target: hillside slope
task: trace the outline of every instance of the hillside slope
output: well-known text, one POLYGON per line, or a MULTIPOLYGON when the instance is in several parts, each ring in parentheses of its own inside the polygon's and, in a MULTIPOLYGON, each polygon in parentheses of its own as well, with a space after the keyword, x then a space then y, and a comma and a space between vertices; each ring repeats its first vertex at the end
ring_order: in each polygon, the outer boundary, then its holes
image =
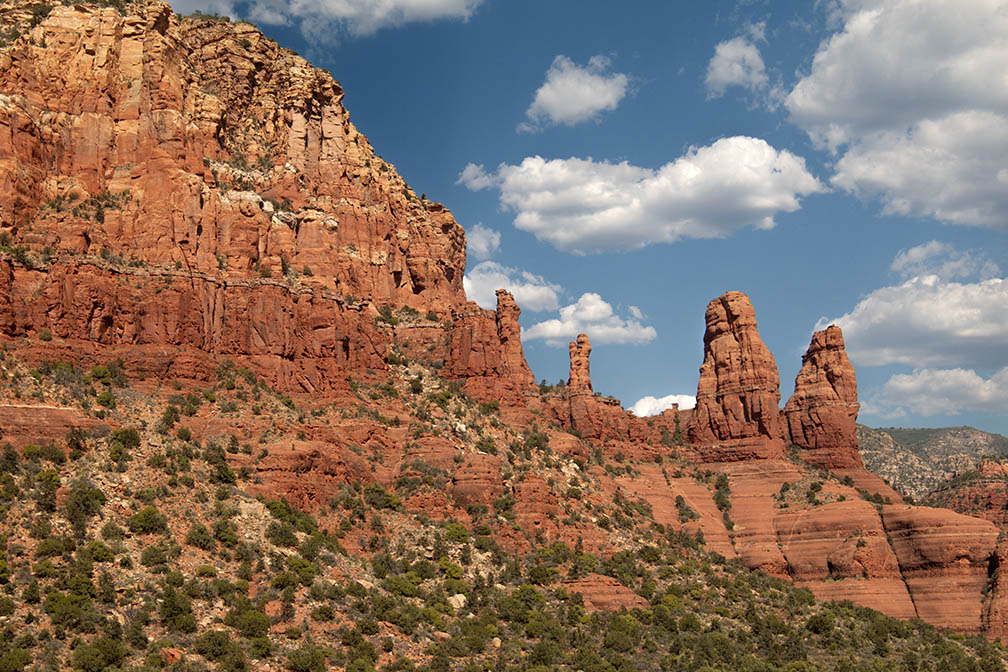
POLYGON ((874 429, 858 424, 858 439, 866 468, 884 478, 898 490, 918 500, 924 499, 928 494, 957 473, 970 470, 986 456, 1002 457, 1008 456, 1008 438, 998 434, 989 433, 970 427, 961 427, 926 429, 888 428, 874 429))
POLYGON ((837 327, 814 333, 785 413, 775 359, 758 334, 755 309, 743 292, 729 291, 708 303, 697 411, 638 418, 591 388, 586 335, 571 344, 568 384, 536 387, 522 350, 519 307, 504 289, 493 312, 465 300, 465 234, 445 207, 416 196, 350 123, 338 82, 244 24, 207 16, 177 17, 164 2, 45 5, 8 0, 0 5, 0 426, 0 586, 0 669, 154 669, 427 670, 880 669, 897 657, 908 667, 1003 669, 1004 649, 985 640, 1008 636, 1008 555, 992 522, 943 509, 912 506, 862 466, 855 439, 856 380, 837 327))

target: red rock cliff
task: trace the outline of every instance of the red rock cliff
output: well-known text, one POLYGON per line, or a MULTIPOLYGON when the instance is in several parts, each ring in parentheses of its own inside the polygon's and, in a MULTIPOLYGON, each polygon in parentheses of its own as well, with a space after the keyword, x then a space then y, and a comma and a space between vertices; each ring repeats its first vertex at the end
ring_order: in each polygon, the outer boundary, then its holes
MULTIPOLYGON (((139 370, 169 367, 176 376, 214 369, 218 354, 244 360, 284 387, 311 392, 325 389, 349 370, 383 368, 390 339, 388 324, 373 324, 379 309, 409 307, 440 320, 464 308, 465 233, 444 206, 418 198, 350 122, 339 83, 289 50, 282 49, 249 24, 175 16, 167 3, 154 0, 127 5, 127 16, 110 7, 56 5, 31 31, 0 52, 0 232, 9 251, 0 274, 0 332, 12 337, 50 329, 68 349, 129 346, 139 370)), ((516 305, 506 303, 498 312, 500 359, 529 386, 532 378, 521 352, 516 305)), ((413 330, 423 342, 410 347, 444 357, 447 339, 433 328, 413 330)), ((35 10, 31 3, 9 0, 3 20, 26 23, 35 10)))
POLYGON ((772 458, 784 456, 785 427, 779 407, 779 375, 774 358, 758 334, 754 310, 748 296, 733 290, 708 303, 704 341, 704 361, 700 369, 696 406, 688 426, 688 437, 692 446, 708 461, 732 461, 753 458, 772 458))
POLYGON ((537 390, 533 376, 524 357, 520 336, 521 331, 519 321, 520 310, 510 293, 502 289, 497 291, 497 312, 486 310, 471 302, 454 314, 449 357, 443 370, 444 377, 465 379, 467 392, 477 398, 484 400, 496 400, 518 405, 537 390))
POLYGON ((854 369, 847 356, 841 329, 833 324, 825 330, 816 332, 802 360, 802 367, 796 377, 794 392, 784 409, 792 443, 804 449, 803 458, 812 463, 829 469, 842 468, 861 468, 863 464, 860 457, 856 433, 856 419, 859 407, 857 399, 857 383, 854 369))
POLYGON ((591 351, 591 346, 587 334, 579 334, 576 340, 569 343, 570 369, 567 387, 569 395, 587 393, 593 393, 590 377, 589 359, 591 351))

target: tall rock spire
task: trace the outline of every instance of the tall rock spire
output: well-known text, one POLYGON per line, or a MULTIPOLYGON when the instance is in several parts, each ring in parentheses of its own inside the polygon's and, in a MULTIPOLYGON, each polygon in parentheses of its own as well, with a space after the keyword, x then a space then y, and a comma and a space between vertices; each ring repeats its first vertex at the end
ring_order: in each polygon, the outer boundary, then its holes
POLYGON ((700 369, 696 406, 688 427, 688 440, 706 461, 733 461, 757 458, 782 458, 785 454, 785 426, 779 407, 779 374, 774 358, 758 334, 754 310, 748 296, 733 290, 710 302, 706 311, 706 329, 704 339, 704 361, 700 369))
POLYGON ((833 325, 814 333, 807 351, 802 359, 802 367, 795 380, 794 393, 786 404, 784 411, 792 443, 808 451, 802 458, 825 468, 862 468, 863 464, 859 453, 856 432, 856 419, 859 408, 855 370, 847 357, 842 331, 838 326, 833 325))

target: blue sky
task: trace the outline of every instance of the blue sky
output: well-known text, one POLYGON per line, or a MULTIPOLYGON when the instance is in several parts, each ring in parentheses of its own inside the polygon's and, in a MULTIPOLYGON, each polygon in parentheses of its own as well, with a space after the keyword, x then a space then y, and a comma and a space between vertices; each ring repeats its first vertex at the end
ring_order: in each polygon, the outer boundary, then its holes
POLYGON ((200 9, 250 19, 268 35, 329 71, 343 84, 352 120, 415 190, 447 205, 470 236, 468 295, 492 307, 492 289, 507 284, 521 304, 526 356, 537 378, 554 382, 567 376, 566 342, 581 330, 593 337, 593 387, 631 406, 644 396, 695 395, 706 303, 726 290, 742 290, 753 299, 761 334, 777 359, 786 400, 812 331, 834 321, 842 325, 859 380, 863 422, 875 426, 937 426, 967 424, 1008 434, 1008 78, 1008 3, 1001 0, 836 0, 813 3, 758 1, 703 3, 487 0, 252 0, 175 0, 178 11, 200 9))

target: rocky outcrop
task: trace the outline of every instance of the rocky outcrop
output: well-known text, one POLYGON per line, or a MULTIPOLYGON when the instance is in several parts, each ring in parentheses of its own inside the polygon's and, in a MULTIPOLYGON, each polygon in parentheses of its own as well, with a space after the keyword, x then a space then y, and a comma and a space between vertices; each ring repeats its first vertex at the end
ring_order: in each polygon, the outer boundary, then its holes
POLYGON ((489 507, 504 491, 501 473, 502 464, 501 459, 493 455, 477 454, 466 454, 463 462, 454 469, 449 488, 451 495, 459 502, 466 505, 477 504, 489 507))
POLYGON ((859 468, 863 466, 858 450, 856 420, 859 407, 857 399, 857 383, 854 369, 847 356, 841 329, 832 324, 826 330, 815 332, 808 349, 802 359, 802 367, 795 380, 794 393, 784 408, 791 442, 803 450, 800 456, 807 461, 827 469, 846 468, 859 468))
POLYGON ((960 472, 927 495, 927 502, 932 505, 949 508, 957 512, 983 518, 992 522, 1004 531, 1008 531, 1008 466, 1005 462, 993 459, 983 459, 972 469, 960 472))
POLYGON ((84 414, 79 408, 40 407, 18 404, 1 404, 0 409, 0 427, 4 444, 10 444, 17 448, 22 448, 29 444, 51 444, 61 446, 65 444, 67 435, 72 429, 87 431, 100 424, 97 420, 84 414))
POLYGON ((886 538, 881 519, 874 506, 862 500, 847 500, 829 503, 809 510, 778 513, 774 520, 778 542, 788 564, 789 575, 799 585, 807 586, 822 599, 849 599, 860 605, 868 606, 900 618, 916 617, 916 610, 904 583, 896 557, 886 538))
POLYGON ((570 370, 567 388, 569 395, 584 394, 593 394, 590 376, 590 366, 589 359, 591 351, 591 347, 588 336, 580 333, 575 341, 569 343, 570 370))
POLYGON ((677 435, 678 409, 669 410, 655 417, 646 419, 637 417, 623 408, 619 399, 599 395, 594 392, 590 377, 590 361, 591 345, 587 334, 581 334, 569 345, 570 369, 568 384, 562 389, 566 396, 552 402, 548 409, 555 420, 584 439, 602 442, 605 454, 613 456, 620 454, 627 457, 649 461, 671 449, 686 454, 679 432, 679 445, 667 445, 673 436, 677 435))
POLYGON ((898 505, 883 507, 882 518, 900 566, 901 572, 915 606, 918 617, 937 626, 954 629, 961 632, 982 632, 982 605, 989 579, 989 571, 999 532, 991 522, 939 509, 898 505))
POLYGON ((198 380, 214 380, 220 359, 229 358, 256 369, 269 383, 291 391, 322 392, 345 387, 348 371, 384 367, 388 339, 374 324, 374 313, 361 304, 351 305, 319 287, 292 287, 278 281, 228 282, 216 277, 182 271, 122 267, 68 258, 52 264, 46 271, 20 269, 11 275, 0 274, 0 295, 10 295, 10 303, 0 305, 0 323, 7 324, 6 336, 23 336, 50 329, 53 348, 65 347, 68 358, 123 359, 129 371, 198 380))
POLYGON ((706 461, 723 462, 756 458, 765 459, 783 457, 785 452, 785 427, 779 407, 779 374, 774 358, 758 334, 754 310, 748 296, 733 290, 708 303, 704 341, 704 361, 700 369, 696 406, 688 427, 688 437, 692 446, 706 461))
POLYGON ((1003 642, 1008 641, 1008 540, 1000 540, 997 546, 992 564, 992 572, 996 577, 993 583, 985 616, 986 626, 986 635, 992 639, 999 639, 1003 642))
MULTIPOLYGON (((242 358, 285 389, 317 392, 354 370, 384 368, 387 340, 373 324, 379 309, 408 307, 419 313, 444 317, 464 305, 465 233, 444 206, 417 197, 350 122, 340 85, 328 74, 267 39, 250 24, 175 16, 167 3, 152 1, 128 5, 125 15, 113 7, 24 5, 36 26, 0 54, 0 232, 10 253, 0 264, 0 331, 9 336, 47 328, 82 352, 85 343, 129 346, 138 358, 184 377, 182 368, 213 369, 215 355, 242 358), (28 301, 23 284, 42 291, 42 302, 28 301), (26 272, 41 267, 47 278, 26 272)), ((427 327, 416 332, 444 356, 443 335, 427 327)), ((508 336, 508 361, 519 348, 517 321, 508 336)))
POLYGON ((449 355, 442 374, 451 379, 466 379, 466 392, 481 400, 495 400, 519 405, 537 390, 533 376, 524 357, 520 336, 521 330, 518 320, 521 311, 510 293, 502 289, 497 291, 497 312, 486 311, 474 303, 468 303, 464 309, 454 314, 449 355))
POLYGON ((569 592, 582 594, 585 608, 590 612, 597 611, 613 611, 637 609, 646 609, 649 605, 648 601, 629 588, 619 583, 615 578, 595 573, 591 573, 583 577, 563 582, 562 587, 569 592))

